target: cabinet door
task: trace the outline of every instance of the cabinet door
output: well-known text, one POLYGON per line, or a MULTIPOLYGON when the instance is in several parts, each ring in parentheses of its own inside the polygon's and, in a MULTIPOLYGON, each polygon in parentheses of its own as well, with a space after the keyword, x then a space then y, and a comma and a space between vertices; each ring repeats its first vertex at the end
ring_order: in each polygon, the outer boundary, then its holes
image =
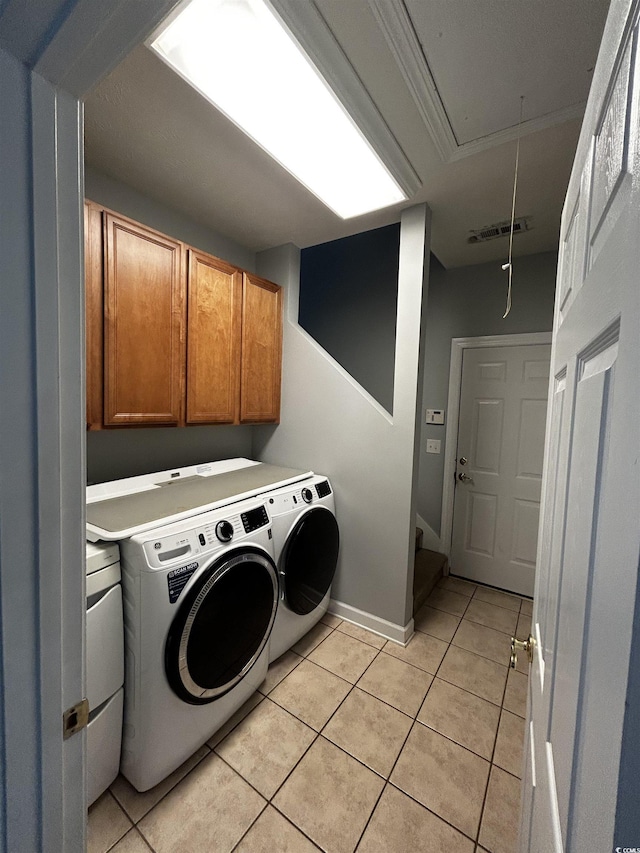
POLYGON ((237 423, 239 404, 242 275, 238 269, 217 258, 189 249, 187 344, 187 412, 186 419, 188 423, 237 423))
POLYGON ((85 307, 86 329, 85 341, 86 363, 86 420, 88 429, 99 429, 102 425, 103 323, 103 263, 102 240, 102 212, 96 205, 85 202, 84 209, 85 291, 85 307))
POLYGON ((279 422, 280 402, 282 337, 282 312, 281 287, 250 274, 243 273, 243 284, 242 347, 241 362, 241 423, 279 422))
POLYGON ((181 418, 182 380, 182 347, 185 277, 182 265, 182 246, 179 242, 127 220, 106 213, 105 220, 105 358, 104 381, 104 424, 177 424, 181 418))

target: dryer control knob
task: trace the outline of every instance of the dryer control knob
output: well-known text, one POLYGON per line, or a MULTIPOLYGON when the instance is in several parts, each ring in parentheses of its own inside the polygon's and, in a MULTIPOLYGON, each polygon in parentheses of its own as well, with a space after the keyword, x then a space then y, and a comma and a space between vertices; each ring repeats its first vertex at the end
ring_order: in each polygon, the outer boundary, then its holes
POLYGON ((313 495, 312 491, 308 488, 304 488, 301 493, 303 500, 307 503, 311 503, 313 499, 313 495))
POLYGON ((223 542, 227 542, 231 540, 234 532, 232 524, 228 521, 221 521, 216 524, 215 531, 216 535, 219 540, 223 542))

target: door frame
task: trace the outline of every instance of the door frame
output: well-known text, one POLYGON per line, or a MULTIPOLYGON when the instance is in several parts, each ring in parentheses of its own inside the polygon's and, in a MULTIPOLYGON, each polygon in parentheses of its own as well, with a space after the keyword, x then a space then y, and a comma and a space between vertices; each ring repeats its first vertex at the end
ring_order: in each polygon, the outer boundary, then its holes
POLYGON ((451 553, 455 488, 454 480, 456 465, 460 402, 462 379, 463 356, 466 349, 514 346, 543 345, 552 343, 552 330, 542 332, 523 333, 457 338, 452 338, 445 438, 441 525, 441 550, 449 557, 451 553))
POLYGON ((8 226, 0 231, 0 274, 13 284, 0 292, 0 354, 10 366, 0 385, 0 434, 6 452, 0 454, 0 506, 2 510, 0 554, 0 850, 35 850, 50 853, 85 850, 86 818, 85 731, 67 739, 63 738, 63 711, 82 700, 85 690, 85 456, 84 286, 82 224, 83 172, 82 97, 169 13, 176 0, 148 0, 135 4, 119 0, 107 5, 96 0, 54 1, 33 8, 18 4, 0 4, 0 114, 11 131, 0 135, 0 153, 12 169, 2 183, 2 210, 9 211, 8 226))

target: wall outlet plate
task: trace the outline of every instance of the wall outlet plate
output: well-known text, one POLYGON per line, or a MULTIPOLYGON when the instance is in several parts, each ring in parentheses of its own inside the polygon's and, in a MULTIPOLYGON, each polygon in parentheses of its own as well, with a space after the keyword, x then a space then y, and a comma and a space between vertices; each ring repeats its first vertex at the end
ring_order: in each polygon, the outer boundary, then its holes
POLYGON ((445 411, 438 409, 426 409, 426 415, 425 422, 428 424, 434 424, 443 425, 444 423, 445 411))
POLYGON ((441 451, 441 440, 428 439, 426 443, 426 453, 439 454, 441 451))

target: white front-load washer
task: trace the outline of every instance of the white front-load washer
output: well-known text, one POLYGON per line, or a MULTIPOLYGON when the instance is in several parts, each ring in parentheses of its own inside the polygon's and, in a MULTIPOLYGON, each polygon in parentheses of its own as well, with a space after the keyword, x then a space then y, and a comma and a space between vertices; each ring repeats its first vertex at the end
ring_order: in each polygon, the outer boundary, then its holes
POLYGON ((89 703, 89 720, 87 728, 87 806, 91 805, 117 777, 120 761, 123 713, 124 655, 123 615, 120 558, 118 543, 92 543, 86 542, 86 647, 87 699, 89 703))
POLYGON ((277 488, 264 495, 272 522, 276 563, 278 567, 280 589, 279 604, 269 646, 269 660, 273 661, 289 649, 319 621, 328 608, 331 592, 331 585, 336 571, 340 540, 333 492, 329 479, 320 475, 314 475, 294 485, 277 488))
POLYGON ((278 583, 270 522, 264 499, 254 498, 140 533, 121 542, 125 622, 126 679, 125 688, 125 714, 121 771, 140 792, 148 789, 166 777, 207 740, 255 691, 266 675, 268 663, 268 643, 278 604, 278 583))

